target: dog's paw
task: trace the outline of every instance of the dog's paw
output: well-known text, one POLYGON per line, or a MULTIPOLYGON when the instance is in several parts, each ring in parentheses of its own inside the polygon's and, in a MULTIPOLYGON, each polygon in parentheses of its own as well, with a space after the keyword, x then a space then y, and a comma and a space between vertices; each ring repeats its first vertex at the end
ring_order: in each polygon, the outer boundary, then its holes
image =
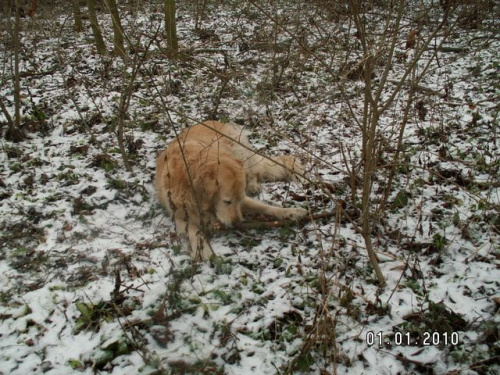
POLYGON ((246 193, 251 196, 255 196, 261 193, 262 192, 262 188, 260 184, 257 182, 253 183, 249 183, 246 188, 246 193))
POLYGON ((308 211, 304 209, 300 208, 288 208, 287 211, 287 218, 295 220, 304 217, 308 214, 308 211))
POLYGON ((201 248, 195 249, 196 250, 191 249, 190 254, 191 257, 193 261, 197 262, 202 261, 206 261, 210 260, 213 255, 214 257, 214 253, 213 251, 208 244, 203 244, 205 245, 201 248))
POLYGON ((255 196, 261 193, 262 192, 262 188, 260 184, 256 175, 249 172, 247 172, 246 180, 247 184, 246 189, 246 193, 251 196, 255 196))

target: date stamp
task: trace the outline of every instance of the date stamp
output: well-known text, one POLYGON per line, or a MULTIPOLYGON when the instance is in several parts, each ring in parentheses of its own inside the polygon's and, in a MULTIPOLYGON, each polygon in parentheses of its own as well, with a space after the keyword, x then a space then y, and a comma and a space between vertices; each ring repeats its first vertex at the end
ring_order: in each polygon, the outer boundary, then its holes
POLYGON ((368 331, 366 334, 366 342, 368 346, 392 347, 393 346, 437 346, 441 347, 446 346, 454 346, 459 344, 459 336, 458 332, 424 332, 421 334, 416 334, 409 332, 400 332, 388 333, 368 331))

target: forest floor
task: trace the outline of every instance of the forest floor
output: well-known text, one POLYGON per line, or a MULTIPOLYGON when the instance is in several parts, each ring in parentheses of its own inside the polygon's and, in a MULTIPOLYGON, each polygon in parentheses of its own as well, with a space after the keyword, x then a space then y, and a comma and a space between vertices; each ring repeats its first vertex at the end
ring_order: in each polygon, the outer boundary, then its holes
MULTIPOLYGON (((197 30, 197 12, 186 4, 178 7, 179 42, 183 55, 172 60, 165 51, 161 6, 121 9, 123 26, 132 43, 129 60, 97 55, 88 21, 84 33, 73 32, 71 11, 57 10, 22 20, 21 81, 23 128, 28 137, 19 143, 1 139, 0 171, 0 374, 296 374, 499 374, 500 239, 500 154, 498 134, 500 46, 498 18, 484 19, 477 28, 455 29, 422 81, 404 133, 404 162, 398 170, 388 203, 371 237, 388 285, 379 287, 356 223, 362 187, 351 184, 353 173, 359 170, 362 134, 354 118, 363 111, 363 80, 346 67, 360 55, 352 26, 344 16, 333 17, 319 8, 295 2, 259 10, 250 3, 233 5, 209 4, 197 30), (291 153, 305 161, 309 183, 266 183, 259 199, 275 204, 306 207, 311 213, 334 212, 333 216, 301 225, 264 229, 221 231, 211 241, 217 256, 213 261, 194 265, 185 251, 172 223, 155 198, 152 184, 156 155, 181 128, 205 119, 231 120, 248 127, 255 148, 269 155, 291 153), (130 86, 132 95, 125 116, 125 149, 132 167, 127 171, 117 139, 117 119, 130 86), (281 19, 279 28, 267 16, 281 19)), ((0 96, 13 116, 12 43, 4 24, 2 31, 0 96)), ((385 140, 382 160, 389 160, 401 120, 405 92, 382 118, 378 136, 385 140)), ((396 80, 413 52, 404 48, 406 32, 389 75, 396 80)), ((113 40, 109 16, 102 12, 99 19, 109 48, 113 40)), ((383 188, 384 173, 382 167, 373 187, 374 208, 383 188)), ((6 133, 8 119, 0 113, 1 132, 6 133)))

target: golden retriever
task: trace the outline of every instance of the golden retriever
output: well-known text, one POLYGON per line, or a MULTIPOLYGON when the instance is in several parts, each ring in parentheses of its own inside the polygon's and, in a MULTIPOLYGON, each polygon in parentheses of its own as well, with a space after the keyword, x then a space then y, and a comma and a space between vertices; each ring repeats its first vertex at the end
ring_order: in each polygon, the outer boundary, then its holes
POLYGON ((155 188, 160 202, 173 217, 178 232, 187 237, 190 254, 194 260, 208 260, 213 254, 208 238, 210 229, 217 221, 228 227, 241 221, 244 213, 260 213, 278 218, 297 219, 306 215, 307 211, 301 208, 284 208, 272 206, 246 196, 260 192, 260 182, 284 180, 297 180, 303 172, 303 166, 292 156, 284 156, 269 158, 262 156, 253 151, 243 127, 232 123, 224 123, 213 121, 208 121, 185 129, 158 156, 156 162, 155 188))

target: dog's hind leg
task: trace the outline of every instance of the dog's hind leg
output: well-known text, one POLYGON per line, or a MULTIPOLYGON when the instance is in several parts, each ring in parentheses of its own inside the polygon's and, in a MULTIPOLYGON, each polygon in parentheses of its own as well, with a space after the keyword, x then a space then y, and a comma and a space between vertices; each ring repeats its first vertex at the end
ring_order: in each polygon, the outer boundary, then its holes
POLYGON ((300 181, 300 176, 304 174, 304 168, 300 162, 293 156, 280 156, 269 159, 256 154, 243 162, 246 168, 247 178, 247 191, 250 193, 255 193, 260 191, 260 186, 257 184, 261 182, 286 181, 300 181))

